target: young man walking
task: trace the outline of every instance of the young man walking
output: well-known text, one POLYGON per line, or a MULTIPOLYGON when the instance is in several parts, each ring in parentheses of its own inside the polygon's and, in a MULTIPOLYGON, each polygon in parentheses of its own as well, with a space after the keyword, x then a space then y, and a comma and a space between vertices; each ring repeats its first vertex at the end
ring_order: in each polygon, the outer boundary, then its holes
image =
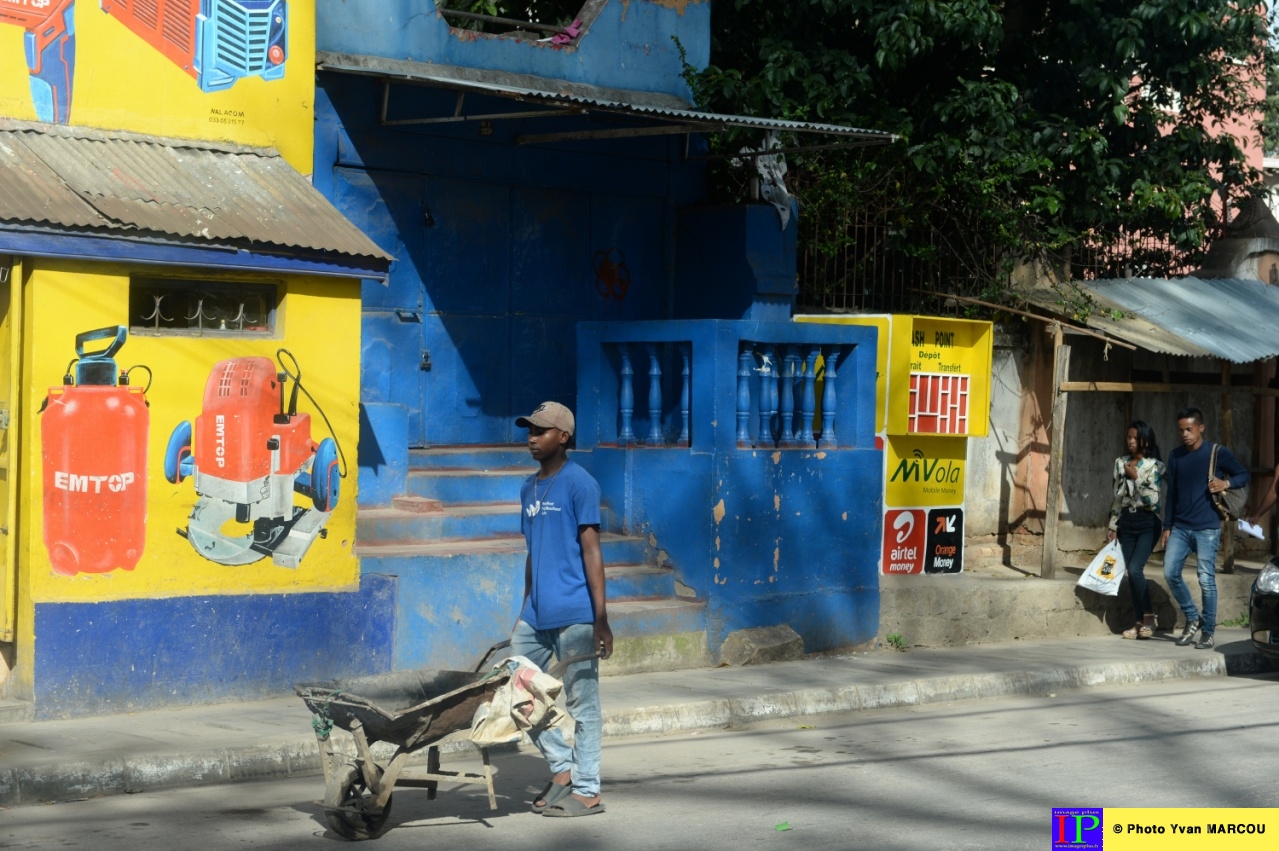
POLYGON ((605 608, 605 581, 599 540, 600 490, 595 479, 567 456, 567 446, 576 428, 572 411, 557 402, 545 402, 527 416, 516 419, 516 426, 528 429, 528 449, 541 468, 525 482, 521 490, 522 528, 527 546, 523 605, 511 639, 511 654, 524 656, 544 670, 553 656, 559 660, 588 655, 593 658, 570 665, 564 677, 567 710, 575 722, 574 743, 569 745, 560 730, 554 727, 531 736, 547 761, 553 777, 532 805, 532 812, 552 817, 575 817, 605 812, 600 793, 602 718, 599 699, 599 660, 610 657, 614 643, 605 608))
POLYGON ((1164 575, 1172 592, 1186 619, 1186 625, 1176 643, 1180 646, 1190 645, 1200 633, 1196 649, 1210 649, 1214 646, 1217 600, 1215 561, 1220 541, 1222 520, 1212 503, 1211 494, 1246 486, 1250 480, 1250 474, 1225 446, 1218 446, 1214 476, 1210 480, 1209 471, 1213 444, 1204 441, 1204 422, 1202 412, 1196 408, 1186 408, 1178 414, 1177 425, 1182 445, 1170 453, 1167 465, 1167 493, 1164 530, 1159 543, 1165 546, 1164 575), (1202 612, 1198 611, 1182 575, 1186 558, 1192 550, 1196 554, 1198 579, 1202 595, 1202 612))

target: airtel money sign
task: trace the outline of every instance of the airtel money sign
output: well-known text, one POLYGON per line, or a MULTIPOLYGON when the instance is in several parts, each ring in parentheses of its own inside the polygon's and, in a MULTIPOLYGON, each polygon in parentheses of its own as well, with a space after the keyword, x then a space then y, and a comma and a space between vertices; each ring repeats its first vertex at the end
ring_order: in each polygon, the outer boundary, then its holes
POLYGON ((926 537, 925 511, 912 509, 898 510, 891 509, 885 512, 883 527, 884 535, 882 554, 882 574, 917 574, 924 572, 924 565, 926 537))

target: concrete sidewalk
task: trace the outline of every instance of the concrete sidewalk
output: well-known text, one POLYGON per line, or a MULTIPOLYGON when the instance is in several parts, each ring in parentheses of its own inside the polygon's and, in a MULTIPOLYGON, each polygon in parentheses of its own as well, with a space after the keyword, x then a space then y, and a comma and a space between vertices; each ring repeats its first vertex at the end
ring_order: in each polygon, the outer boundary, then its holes
MULTIPOLYGON (((1070 689, 1180 678, 1244 675, 1271 671, 1269 663, 1253 651, 1245 629, 1218 629, 1216 651, 1176 647, 1168 633, 1140 643, 1109 636, 1014 642, 965 647, 886 651, 757 666, 615 676, 605 679, 602 686, 606 737, 681 732, 768 720, 1005 696, 1051 693, 1070 689)), ((0 724, 0 807, 155 789, 320 774, 321 769, 309 711, 295 696, 248 703, 233 703, 73 720, 0 724)), ((450 750, 471 749, 469 743, 460 739, 450 750)))

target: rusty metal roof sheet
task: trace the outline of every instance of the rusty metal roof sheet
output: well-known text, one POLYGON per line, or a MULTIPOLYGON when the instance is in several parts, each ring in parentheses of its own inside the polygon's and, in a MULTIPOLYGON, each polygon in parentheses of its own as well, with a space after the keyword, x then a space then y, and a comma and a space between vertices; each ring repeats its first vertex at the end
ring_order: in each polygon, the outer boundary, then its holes
POLYGON ((672 96, 599 87, 568 81, 489 69, 482 70, 371 56, 317 51, 316 59, 319 70, 361 74, 545 104, 550 107, 579 107, 583 112, 592 110, 679 122, 693 126, 693 132, 715 132, 728 128, 748 128, 830 135, 869 144, 884 144, 898 139, 894 134, 840 125, 703 112, 692 109, 690 104, 672 96))
POLYGON ((328 252, 387 261, 393 259, 331 205, 308 181, 272 150, 0 119, 0 223, 47 226, 142 237, 162 235, 205 244, 328 252))
MULTIPOLYGON (((1175 279, 1138 278, 1072 282, 1068 287, 1092 300, 1095 306, 1086 323, 1089 327, 1154 352, 1173 355, 1218 357, 1238 364, 1279 357, 1279 288, 1254 279, 1204 279, 1188 277, 1175 279)), ((1057 314, 1064 313, 1056 291, 1037 291, 1030 301, 1057 314)))

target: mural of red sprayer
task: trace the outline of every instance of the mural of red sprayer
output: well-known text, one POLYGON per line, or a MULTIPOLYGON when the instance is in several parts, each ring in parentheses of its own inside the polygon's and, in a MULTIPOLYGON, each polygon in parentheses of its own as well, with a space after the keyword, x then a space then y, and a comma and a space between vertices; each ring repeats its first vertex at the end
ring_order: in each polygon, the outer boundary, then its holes
POLYGON ((43 470, 44 540, 53 570, 58 574, 103 573, 118 569, 132 570, 141 558, 145 544, 147 493, 147 449, 149 414, 145 394, 151 383, 141 389, 128 385, 131 371, 148 368, 140 365, 118 372, 114 358, 127 339, 125 326, 112 326, 78 334, 75 339, 76 358, 70 362, 62 387, 52 387, 40 411, 43 470), (86 348, 107 340, 106 348, 89 352, 86 348))

